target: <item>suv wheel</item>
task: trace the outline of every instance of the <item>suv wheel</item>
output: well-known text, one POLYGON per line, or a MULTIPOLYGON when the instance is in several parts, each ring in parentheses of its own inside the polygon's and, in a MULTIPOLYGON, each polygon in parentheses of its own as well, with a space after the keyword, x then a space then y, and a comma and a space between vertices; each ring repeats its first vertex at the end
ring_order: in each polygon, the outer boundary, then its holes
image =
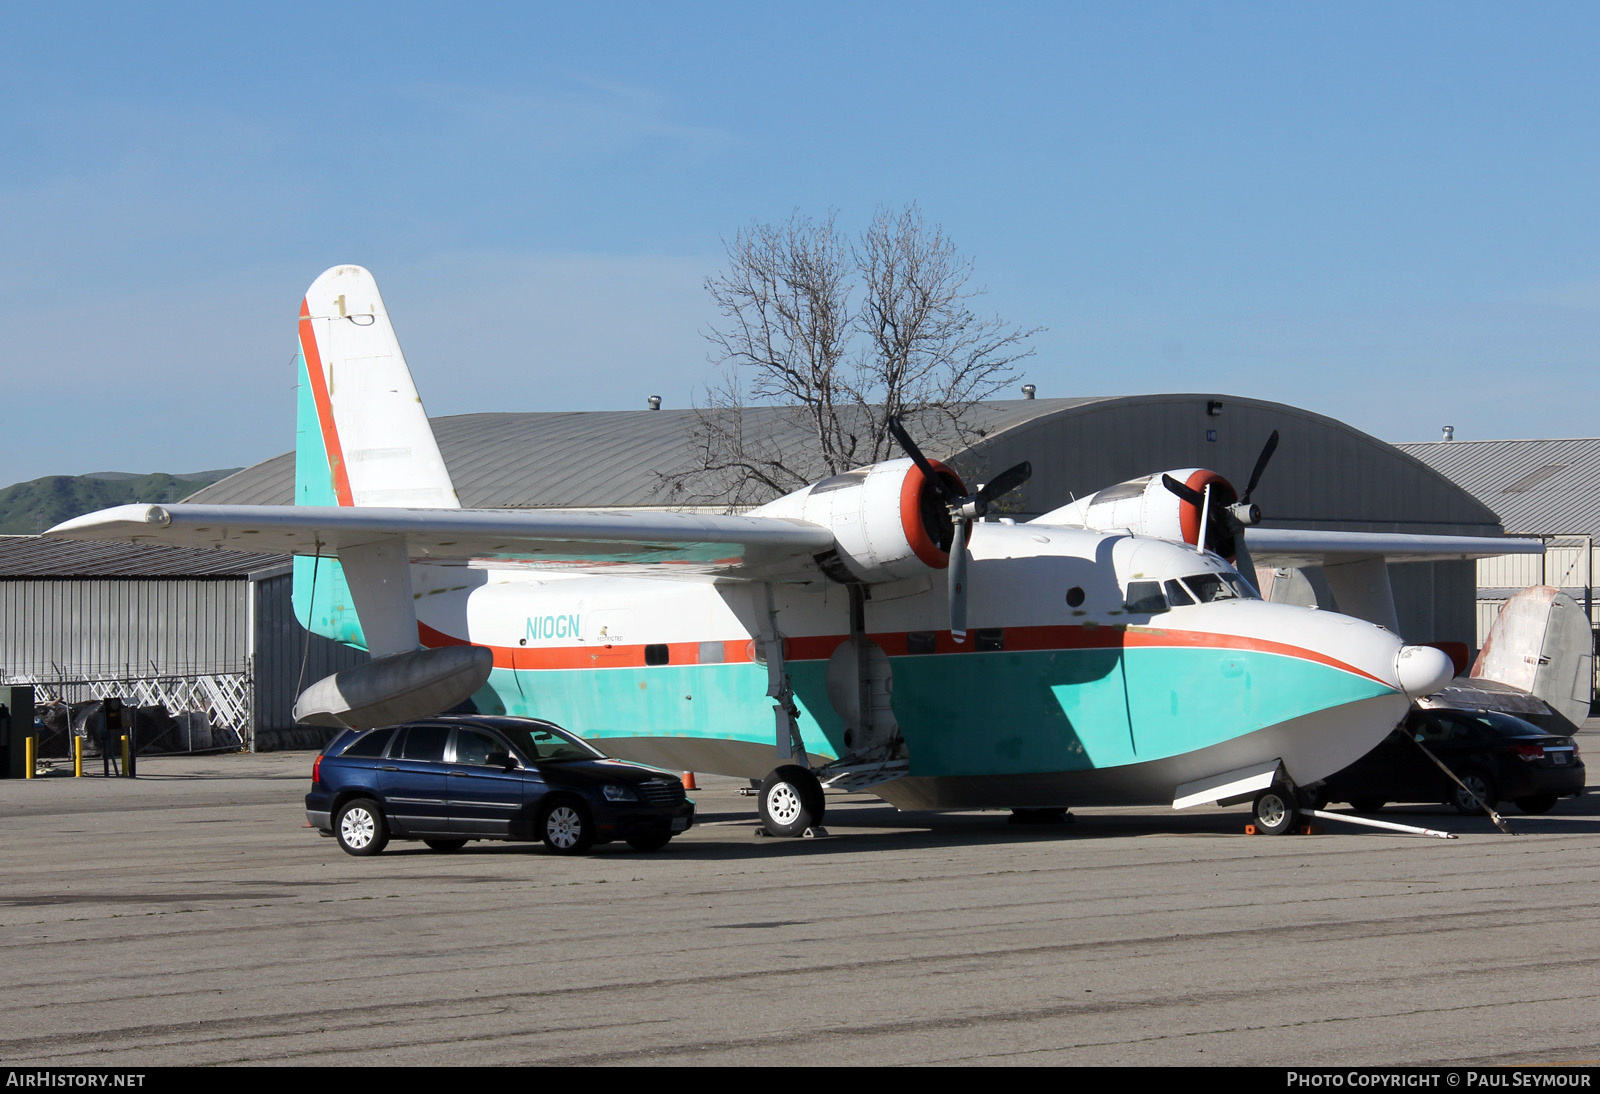
POLYGON ((381 852, 388 842, 388 832, 379 804, 371 799, 358 798, 345 803, 339 810, 334 821, 335 836, 340 846, 346 853, 356 856, 369 856, 381 852))
POLYGON ((557 854, 579 855, 588 851, 594 843, 595 835, 593 822, 587 807, 580 800, 563 798, 549 804, 541 814, 538 830, 545 845, 557 854))

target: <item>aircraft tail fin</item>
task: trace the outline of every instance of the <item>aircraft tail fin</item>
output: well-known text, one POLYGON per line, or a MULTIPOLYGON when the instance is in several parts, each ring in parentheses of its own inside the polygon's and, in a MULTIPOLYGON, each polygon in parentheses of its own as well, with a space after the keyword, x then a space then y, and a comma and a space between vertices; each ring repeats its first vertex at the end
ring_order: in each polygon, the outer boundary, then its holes
POLYGON ((460 508, 457 495, 372 274, 360 266, 344 265, 323 272, 307 291, 300 313, 295 502, 300 505, 460 508))

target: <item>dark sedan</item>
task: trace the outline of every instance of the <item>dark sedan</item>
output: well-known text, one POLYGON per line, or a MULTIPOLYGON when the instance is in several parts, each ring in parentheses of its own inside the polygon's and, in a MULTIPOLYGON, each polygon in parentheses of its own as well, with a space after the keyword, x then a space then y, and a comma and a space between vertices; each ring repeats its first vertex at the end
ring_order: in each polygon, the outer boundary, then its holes
POLYGON ((640 850, 658 850, 692 824, 694 808, 678 778, 663 771, 609 758, 586 742, 551 723, 536 719, 475 716, 443 716, 380 729, 342 731, 317 757, 305 803, 308 822, 352 855, 375 855, 392 839, 420 839, 436 851, 455 851, 471 840, 542 840, 554 853, 581 854, 595 844, 621 839, 640 850))
POLYGON ((1502 800, 1512 800, 1524 813, 1547 813, 1561 797, 1582 795, 1585 787, 1585 772, 1578 746, 1571 736, 1552 734, 1518 718, 1498 712, 1437 708, 1412 711, 1401 728, 1361 759, 1329 778, 1317 794, 1322 801, 1348 801, 1359 811, 1374 811, 1388 802, 1446 802, 1466 814, 1481 812, 1472 795, 1491 806, 1502 800), (1414 741, 1421 742, 1473 792, 1471 796, 1433 764, 1414 741))

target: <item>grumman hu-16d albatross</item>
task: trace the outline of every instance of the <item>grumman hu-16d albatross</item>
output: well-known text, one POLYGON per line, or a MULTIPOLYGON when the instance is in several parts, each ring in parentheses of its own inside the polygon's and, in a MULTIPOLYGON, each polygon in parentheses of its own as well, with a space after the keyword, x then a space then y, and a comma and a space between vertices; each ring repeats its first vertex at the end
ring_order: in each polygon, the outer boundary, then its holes
MULTIPOLYGON (((296 612, 313 632, 366 648, 374 660, 313 684, 295 707, 303 722, 362 727, 431 715, 471 697, 479 712, 545 717, 598 741, 614 756, 684 770, 762 779, 758 809, 770 834, 797 836, 822 819, 825 785, 867 790, 900 807, 1061 811, 1075 803, 1175 804, 1256 799, 1270 829, 1287 828, 1318 782, 1370 750, 1402 719, 1412 701, 1438 688, 1453 674, 1440 650, 1404 644, 1392 630, 1345 614, 1265 602, 1231 564, 1247 528, 1260 519, 1250 497, 1276 442, 1274 433, 1241 497, 1217 473, 1188 467, 1119 485, 1022 524, 979 521, 994 500, 1027 479, 1026 463, 973 492, 946 466, 925 458, 903 429, 895 431, 908 456, 837 475, 743 515, 555 510, 462 510, 372 275, 358 266, 334 267, 312 283, 301 308, 295 506, 126 505, 67 521, 48 535, 295 553, 296 612)), ((1538 547, 1537 540, 1249 530, 1258 560, 1277 551, 1305 562, 1327 552, 1369 559, 1493 556, 1538 547)), ((1386 579, 1368 598, 1393 615, 1386 579)))

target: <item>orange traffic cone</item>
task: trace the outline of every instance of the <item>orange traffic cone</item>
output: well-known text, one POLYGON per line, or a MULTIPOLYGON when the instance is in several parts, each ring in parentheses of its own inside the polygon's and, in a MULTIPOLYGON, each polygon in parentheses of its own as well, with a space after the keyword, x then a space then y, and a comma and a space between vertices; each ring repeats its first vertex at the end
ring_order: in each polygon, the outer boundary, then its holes
POLYGON ((684 771, 682 780, 685 790, 698 790, 693 771, 684 771))

